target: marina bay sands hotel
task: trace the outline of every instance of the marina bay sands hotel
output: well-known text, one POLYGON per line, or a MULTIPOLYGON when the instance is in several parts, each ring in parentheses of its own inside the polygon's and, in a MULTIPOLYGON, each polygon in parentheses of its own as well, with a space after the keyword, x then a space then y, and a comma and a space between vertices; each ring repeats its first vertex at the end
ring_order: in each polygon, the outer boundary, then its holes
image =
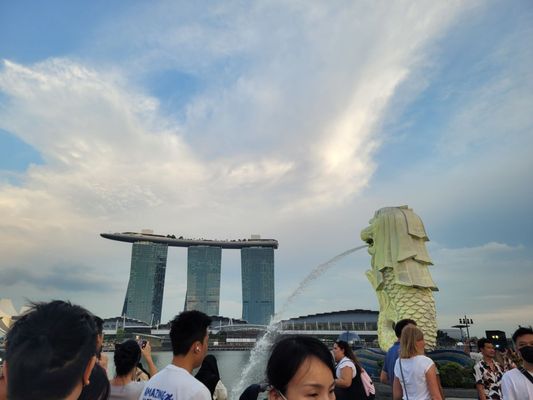
POLYGON ((172 235, 156 235, 150 230, 144 230, 139 233, 132 232, 118 233, 101 233, 102 238, 132 243, 132 251, 130 275, 123 308, 122 315, 140 320, 152 325, 160 324, 164 287, 168 247, 187 247, 188 252, 187 265, 187 287, 185 303, 185 310, 198 310, 212 316, 219 315, 221 261, 222 249, 241 249, 242 301, 242 318, 252 324, 268 324, 274 312, 274 250, 279 247, 276 239, 262 239, 257 235, 252 235, 251 239, 229 240, 186 239, 172 235))

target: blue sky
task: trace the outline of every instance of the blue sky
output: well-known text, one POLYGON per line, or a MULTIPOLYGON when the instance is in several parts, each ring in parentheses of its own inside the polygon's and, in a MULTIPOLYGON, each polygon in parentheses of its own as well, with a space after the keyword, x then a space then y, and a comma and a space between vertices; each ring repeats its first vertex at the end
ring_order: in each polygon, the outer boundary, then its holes
MULTIPOLYGON (((0 291, 20 306, 28 299, 69 298, 104 316, 119 315, 129 272, 130 247, 98 238, 99 232, 148 229, 191 237, 241 238, 255 232, 281 241, 276 256, 277 307, 281 305, 313 267, 360 243, 359 234, 377 208, 407 204, 422 217, 431 240, 429 249, 435 264, 432 273, 441 291, 436 295, 439 327, 447 328, 466 312, 475 321, 474 334, 491 328, 511 331, 519 324, 531 324, 533 315, 529 287, 533 279, 533 188, 532 181, 533 75, 533 7, 529 1, 457 2, 251 2, 47 2, 0 2, 0 252, 0 291)), ((377 300, 364 275, 370 259, 363 250, 348 257, 307 288, 288 308, 288 316, 352 308, 377 309, 377 300)), ((180 310, 185 294, 185 251, 169 251, 163 314, 167 319, 180 310)), ((221 314, 240 317, 240 277, 238 253, 224 252, 221 314)))

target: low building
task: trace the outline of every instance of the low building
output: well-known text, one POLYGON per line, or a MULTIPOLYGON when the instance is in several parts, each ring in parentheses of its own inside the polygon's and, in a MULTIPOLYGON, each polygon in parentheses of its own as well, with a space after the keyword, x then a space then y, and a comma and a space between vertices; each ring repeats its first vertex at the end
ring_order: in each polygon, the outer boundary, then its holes
POLYGON ((327 341, 334 341, 342 335, 351 341, 358 342, 362 345, 368 345, 373 343, 377 338, 377 323, 379 312, 370 310, 357 309, 352 310, 336 311, 320 313, 297 317, 286 320, 280 321, 280 331, 284 334, 305 334, 315 336, 323 339, 327 341))

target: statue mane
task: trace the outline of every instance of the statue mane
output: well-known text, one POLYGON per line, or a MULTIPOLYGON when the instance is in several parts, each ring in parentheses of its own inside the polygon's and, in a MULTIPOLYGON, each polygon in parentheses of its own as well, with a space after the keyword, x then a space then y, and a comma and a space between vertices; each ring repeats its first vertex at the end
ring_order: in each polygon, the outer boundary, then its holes
POLYGON ((421 219, 408 206, 388 207, 379 209, 370 221, 370 226, 361 233, 362 239, 372 244, 370 250, 372 257, 372 271, 366 271, 374 285, 375 289, 379 290, 383 280, 382 273, 386 268, 390 268, 394 271, 396 284, 414 287, 429 288, 433 290, 438 290, 428 270, 428 266, 433 264, 428 254, 425 242, 429 240, 421 219))

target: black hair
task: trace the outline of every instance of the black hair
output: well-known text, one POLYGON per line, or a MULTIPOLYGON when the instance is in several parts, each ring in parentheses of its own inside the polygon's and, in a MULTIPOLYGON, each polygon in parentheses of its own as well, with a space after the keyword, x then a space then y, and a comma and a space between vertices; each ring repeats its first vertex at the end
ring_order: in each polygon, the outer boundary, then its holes
POLYGON ((175 355, 186 355, 189 351, 194 342, 199 341, 202 343, 207 333, 207 329, 211 323, 212 319, 202 312, 194 310, 190 311, 185 311, 176 316, 171 322, 170 335, 173 353, 175 355))
POLYGON ((134 339, 130 339, 125 341, 120 344, 115 344, 114 360, 116 373, 117 376, 124 376, 131 372, 135 368, 136 368, 140 360, 141 356, 141 350, 139 344, 134 339))
POLYGON ((310 357, 315 357, 327 366, 331 370, 332 378, 335 379, 335 369, 332 356, 326 345, 319 340, 313 337, 300 335, 283 338, 274 345, 267 366, 266 373, 269 384, 274 388, 283 394, 286 394, 288 384, 297 372, 304 361, 310 357))
POLYGON ((401 337, 401 333, 404 327, 410 324, 417 326, 415 325, 417 325, 415 321, 411 319, 402 319, 394 324, 394 330, 397 338, 399 338, 401 337))
POLYGON ((512 336, 512 340, 515 345, 516 345, 517 339, 522 336, 529 334, 533 335, 533 328, 519 327, 514 333, 512 336))
POLYGON ((8 398, 17 400, 36 399, 48 400, 67 397, 82 380, 85 371, 96 351, 96 329, 93 315, 85 309, 69 302, 55 300, 48 303, 34 303, 26 313, 17 320, 7 334, 6 362, 9 369, 7 386, 8 390, 8 398))
POLYGON ((482 338, 478 340, 477 343, 478 350, 480 351, 484 348, 485 344, 493 344, 493 343, 490 339, 484 338, 482 338))
POLYGON ((103 331, 103 323, 104 323, 103 319, 97 316, 94 316, 94 319, 96 327, 97 333, 98 335, 102 335, 103 331))
POLYGON ((104 368, 97 364, 96 364, 91 372, 90 378, 89 379, 90 383, 88 385, 84 386, 77 400, 108 400, 110 393, 110 383, 106 372, 104 368))
POLYGON ((204 384, 208 389, 212 396, 220 379, 220 374, 218 368, 217 360, 215 356, 209 353, 204 359, 200 368, 195 376, 195 378, 204 384))
POLYGON ((339 340, 335 342, 339 348, 343 350, 346 357, 348 357, 355 365, 358 373, 361 369, 362 368, 360 363, 355 354, 350 346, 346 341, 339 340))

